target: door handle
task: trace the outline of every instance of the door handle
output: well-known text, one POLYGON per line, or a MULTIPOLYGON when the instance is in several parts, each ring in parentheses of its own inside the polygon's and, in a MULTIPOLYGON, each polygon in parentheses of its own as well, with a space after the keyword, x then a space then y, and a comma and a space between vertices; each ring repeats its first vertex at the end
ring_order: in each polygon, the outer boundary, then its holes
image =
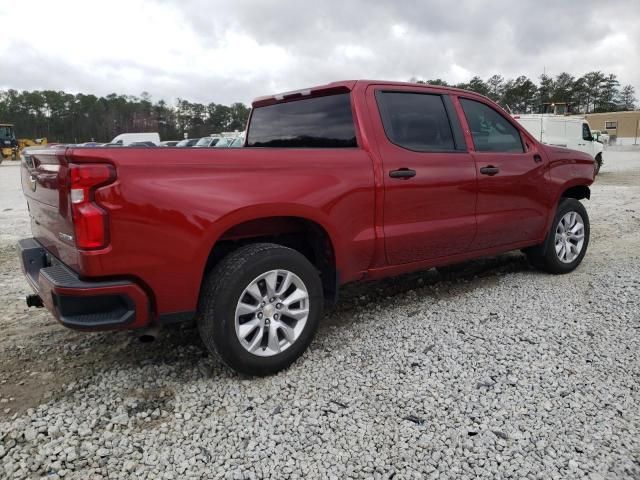
POLYGON ((395 178, 408 179, 416 176, 416 171, 411 169, 405 168, 400 168, 400 169, 389 171, 389 175, 391 178, 395 178))
POLYGON ((480 173, 484 175, 488 175, 491 176, 495 175, 499 173, 500 169, 491 165, 488 166, 480 168, 480 173))
POLYGON ((534 154, 533 158, 534 162, 539 163, 543 162, 542 161, 542 157, 538 154, 534 154))

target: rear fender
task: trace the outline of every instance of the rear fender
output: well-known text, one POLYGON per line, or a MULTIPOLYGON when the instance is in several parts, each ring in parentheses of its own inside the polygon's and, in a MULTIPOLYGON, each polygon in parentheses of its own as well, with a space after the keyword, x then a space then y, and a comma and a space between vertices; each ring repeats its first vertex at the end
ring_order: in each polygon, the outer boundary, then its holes
POLYGON ((206 265, 206 260, 215 244, 224 238, 223 234, 236 226, 248 222, 273 217, 295 217, 316 223, 326 231, 333 247, 337 270, 340 271, 346 267, 345 247, 337 230, 328 220, 326 216, 319 214, 318 210, 301 205, 293 204, 276 204, 270 203, 250 206, 236 210, 216 220, 214 228, 208 234, 199 253, 199 257, 203 259, 203 269, 201 273, 203 276, 206 265))

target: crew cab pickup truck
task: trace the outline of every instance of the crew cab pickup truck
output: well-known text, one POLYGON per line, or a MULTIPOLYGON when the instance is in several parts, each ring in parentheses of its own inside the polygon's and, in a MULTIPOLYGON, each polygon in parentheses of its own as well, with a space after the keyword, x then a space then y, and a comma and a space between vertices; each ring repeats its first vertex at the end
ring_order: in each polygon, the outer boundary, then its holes
POLYGON ((386 277, 519 249, 524 251, 533 265, 550 273, 569 273, 581 263, 589 242, 589 219, 581 200, 589 197, 596 166, 587 153, 541 144, 496 104, 477 94, 459 89, 379 81, 342 81, 305 90, 258 98, 253 103, 244 148, 214 149, 72 147, 32 151, 22 161, 22 182, 31 217, 32 237, 18 242, 24 271, 34 291, 27 303, 47 307, 64 326, 82 330, 141 329, 194 319, 207 348, 218 353, 227 365, 246 374, 266 375, 287 367, 306 350, 319 323, 325 302, 337 300, 339 287, 345 283, 386 277))

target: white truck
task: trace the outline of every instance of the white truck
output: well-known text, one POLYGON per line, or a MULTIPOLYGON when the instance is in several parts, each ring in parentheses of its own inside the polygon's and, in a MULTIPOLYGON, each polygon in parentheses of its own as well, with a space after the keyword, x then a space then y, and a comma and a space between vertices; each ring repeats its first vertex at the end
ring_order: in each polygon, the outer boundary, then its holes
POLYGON ((144 142, 150 142, 156 145, 160 145, 160 137, 159 133, 155 132, 149 132, 145 133, 125 133, 117 135, 110 143, 113 144, 120 144, 123 146, 127 146, 133 143, 144 142))
POLYGON ((546 144, 563 147, 584 152, 592 156, 596 162, 596 175, 603 164, 603 155, 604 145, 593 137, 589 124, 584 118, 545 114, 517 114, 512 117, 538 140, 546 144))

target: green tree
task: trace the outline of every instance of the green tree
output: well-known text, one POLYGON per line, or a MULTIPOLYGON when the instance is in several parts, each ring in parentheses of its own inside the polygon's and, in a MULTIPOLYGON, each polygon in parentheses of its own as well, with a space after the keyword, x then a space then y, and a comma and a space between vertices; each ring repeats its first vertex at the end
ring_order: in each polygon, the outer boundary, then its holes
POLYGON ((503 104, 513 113, 529 113, 534 110, 535 100, 537 89, 536 85, 526 76, 520 76, 513 80, 509 80, 505 83, 502 100, 503 104))
POLYGON ((551 102, 564 102, 570 105, 574 103, 574 91, 575 77, 565 71, 557 75, 552 85, 552 91, 550 96, 551 102))
POLYGON ((545 104, 551 103, 551 99, 553 94, 554 88, 554 83, 553 78, 545 74, 539 76, 540 82, 537 93, 536 101, 541 112, 544 112, 543 108, 545 104))
POLYGON ((212 104, 206 105, 179 99, 175 107, 168 106, 164 99, 154 103, 150 94, 143 91, 138 97, 121 95, 113 93, 103 97, 80 93, 74 95, 60 91, 27 91, 8 90, 0 92, 0 121, 14 123, 18 137, 36 138, 45 136, 52 141, 77 143, 92 140, 106 142, 122 132, 159 132, 163 139, 180 139, 185 131, 195 137, 223 131, 244 129, 249 111, 248 107, 238 102, 230 106, 212 104))
POLYGON ((489 86, 478 76, 474 76, 469 82, 469 83, 465 85, 467 89, 483 95, 488 96, 489 92, 489 86))
POLYGON ((600 112, 613 111, 617 109, 616 101, 619 95, 619 82, 615 74, 610 74, 604 78, 600 85, 598 100, 594 111, 600 112))
POLYGON ((584 86, 585 98, 585 109, 586 113, 593 111, 600 102, 600 94, 602 86, 606 79, 606 77, 604 73, 600 71, 592 71, 594 72, 589 72, 583 76, 582 82, 584 86))
POLYGON ((619 101, 619 105, 622 110, 633 110, 637 107, 635 103, 637 100, 635 96, 635 89, 632 85, 628 84, 623 87, 620 93, 619 101))
POLYGON ((448 86, 449 84, 445 81, 439 78, 435 79, 425 80, 419 80, 415 83, 422 84, 432 85, 439 86, 448 86))
POLYGON ((504 84, 504 77, 496 74, 492 76, 488 79, 486 83, 488 87, 488 97, 497 102, 501 100, 503 92, 504 84))

